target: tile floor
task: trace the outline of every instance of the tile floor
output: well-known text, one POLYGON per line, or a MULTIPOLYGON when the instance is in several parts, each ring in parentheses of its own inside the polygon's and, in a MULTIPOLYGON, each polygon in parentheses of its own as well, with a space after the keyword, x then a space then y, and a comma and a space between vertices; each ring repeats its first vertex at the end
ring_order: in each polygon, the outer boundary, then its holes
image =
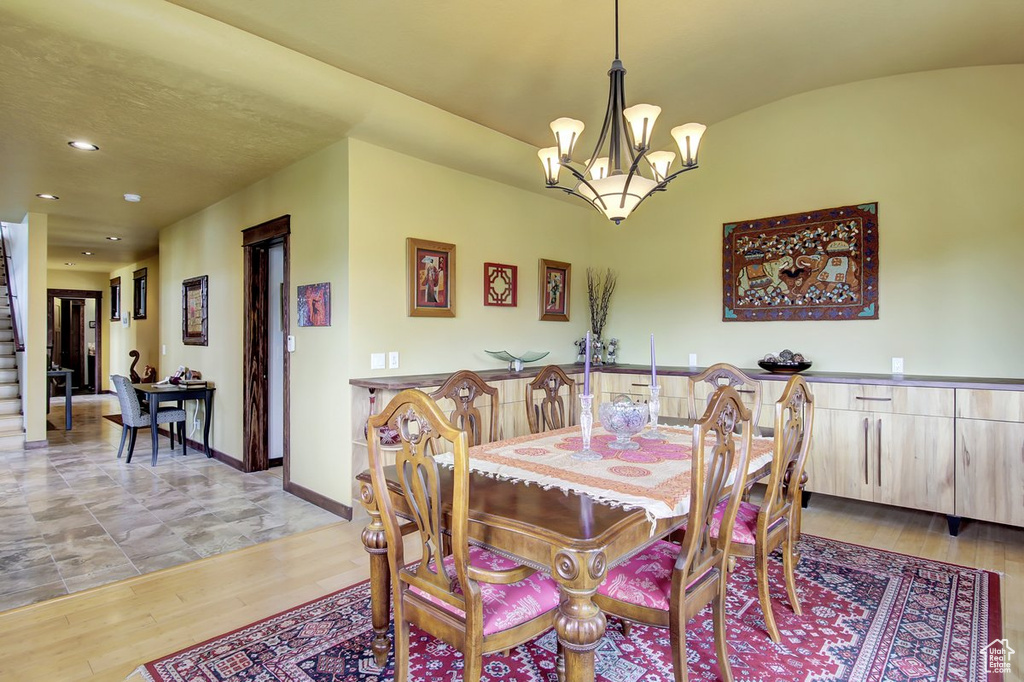
POLYGON ((182 458, 180 446, 172 454, 167 437, 161 437, 158 465, 151 467, 148 430, 140 433, 131 465, 115 457, 122 427, 102 417, 120 412, 115 395, 77 396, 73 399, 73 431, 63 431, 64 397, 52 399, 48 421, 57 428, 47 431, 48 448, 0 453, 0 610, 14 608, 337 522, 342 519, 283 491, 280 470, 245 474, 194 451, 182 458))

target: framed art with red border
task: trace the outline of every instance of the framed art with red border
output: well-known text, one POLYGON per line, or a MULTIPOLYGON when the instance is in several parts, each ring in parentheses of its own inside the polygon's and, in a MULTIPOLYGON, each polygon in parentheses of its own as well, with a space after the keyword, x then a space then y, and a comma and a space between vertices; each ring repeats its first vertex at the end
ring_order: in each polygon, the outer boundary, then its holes
POLYGON ((455 317, 455 299, 456 245, 413 238, 407 238, 407 269, 409 316, 420 317, 455 317))
POLYGON ((517 307, 517 292, 518 288, 517 271, 517 266, 506 264, 484 262, 484 306, 517 307))
POLYGON ((569 310, 571 275, 571 264, 547 259, 540 259, 539 266, 539 304, 540 320, 555 321, 569 321, 569 310))

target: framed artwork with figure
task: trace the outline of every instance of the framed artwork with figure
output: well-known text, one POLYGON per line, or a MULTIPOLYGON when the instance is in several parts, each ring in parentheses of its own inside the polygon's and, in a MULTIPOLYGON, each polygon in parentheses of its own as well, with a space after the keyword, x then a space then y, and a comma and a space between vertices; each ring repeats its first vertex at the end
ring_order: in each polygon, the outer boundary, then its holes
POLYGON ((298 285, 297 290, 298 327, 318 327, 331 326, 331 315, 330 282, 308 285, 298 285))
POLYGON ((192 345, 208 346, 208 275, 183 280, 182 294, 182 326, 183 344, 192 345))
POLYGON ((571 275, 571 264, 547 259, 540 259, 539 268, 539 278, 540 320, 555 321, 569 321, 569 310, 571 275))
POLYGON ((412 238, 407 238, 407 267, 409 316, 420 317, 455 317, 455 280, 456 266, 455 262, 456 248, 454 244, 444 243, 412 238))

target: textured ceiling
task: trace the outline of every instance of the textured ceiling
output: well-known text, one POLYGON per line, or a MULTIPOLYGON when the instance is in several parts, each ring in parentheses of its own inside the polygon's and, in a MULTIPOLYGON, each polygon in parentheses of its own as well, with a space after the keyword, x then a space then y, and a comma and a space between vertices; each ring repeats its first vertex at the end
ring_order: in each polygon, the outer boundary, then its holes
MULTIPOLYGON (((581 118, 589 125, 581 146, 592 144, 603 110, 612 51, 612 2, 608 0, 435 0, 301 0, 81 0, 6 0, 0 4, 0 160, 0 220, 19 221, 28 210, 49 213, 51 265, 74 259, 82 269, 105 271, 156 252, 156 231, 351 133, 387 139, 387 129, 367 123, 377 107, 395 104, 383 88, 366 88, 351 73, 538 147, 550 144, 547 123, 561 114, 581 118), (72 138, 90 139, 102 147, 95 153, 74 152, 65 143, 72 138), (59 203, 34 198, 37 191, 58 194, 59 203), (140 205, 124 202, 125 191, 143 195, 140 205), (110 233, 125 237, 116 244, 101 239, 110 233)), ((1024 63, 1024 0, 862 0, 858 2, 718 0, 621 0, 621 48, 629 103, 647 101, 664 107, 656 143, 667 145, 670 126, 692 120, 710 124, 789 95, 847 82, 916 71, 989 64, 1024 63)), ((519 185, 541 187, 539 167, 508 168, 508 159, 483 160, 454 154, 437 160, 519 185)), ((402 143, 415 146, 415 125, 402 143)))

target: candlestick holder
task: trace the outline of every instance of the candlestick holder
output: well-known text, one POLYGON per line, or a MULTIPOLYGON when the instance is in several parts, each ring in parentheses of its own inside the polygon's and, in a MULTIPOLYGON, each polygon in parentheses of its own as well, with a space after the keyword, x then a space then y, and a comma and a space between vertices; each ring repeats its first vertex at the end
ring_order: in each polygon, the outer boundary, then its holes
POLYGON ((571 458, 582 461, 594 461, 601 460, 602 456, 590 448, 593 423, 593 415, 592 410, 593 394, 579 395, 581 407, 580 421, 583 449, 572 454, 571 458))
POLYGON ((648 403, 650 417, 649 428, 646 432, 641 434, 641 437, 650 440, 665 440, 666 436, 660 431, 658 421, 660 409, 660 385, 651 384, 650 389, 650 397, 648 403))

